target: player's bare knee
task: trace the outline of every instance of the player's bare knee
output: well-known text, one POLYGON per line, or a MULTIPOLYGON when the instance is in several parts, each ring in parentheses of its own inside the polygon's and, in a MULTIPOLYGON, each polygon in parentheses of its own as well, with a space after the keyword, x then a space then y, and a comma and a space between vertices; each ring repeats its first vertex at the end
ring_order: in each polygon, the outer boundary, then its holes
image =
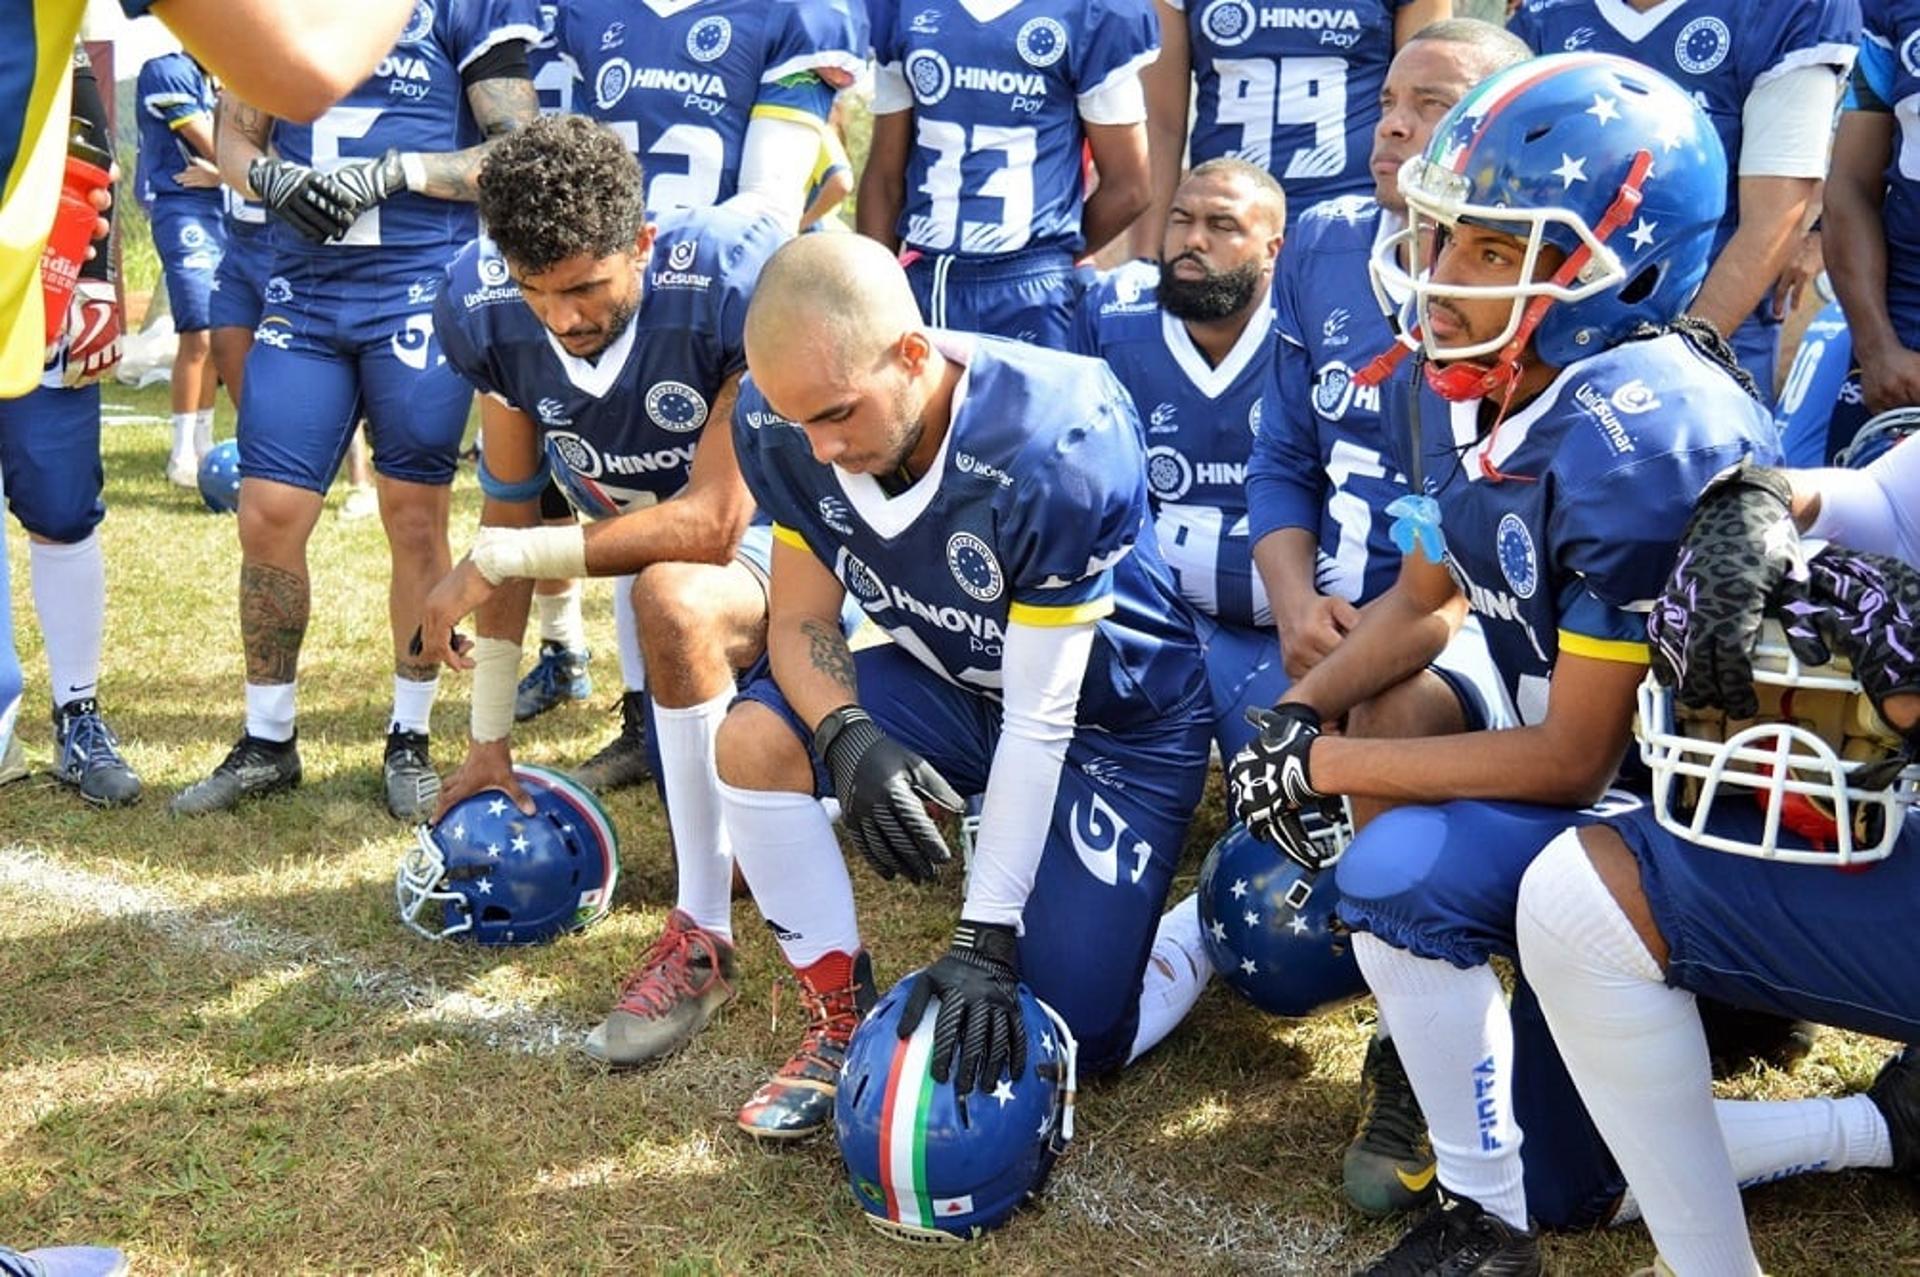
POLYGON ((1608 825, 1590 825, 1579 829, 1577 836, 1595 872, 1633 926, 1650 953, 1664 970, 1667 966, 1668 946, 1654 919, 1645 892, 1637 860, 1618 832, 1608 825))
POLYGON ((715 740, 715 762, 717 775, 725 783, 736 788, 763 791, 811 792, 813 785, 811 758, 786 721, 767 707, 754 701, 742 701, 733 707, 722 722, 715 740))
POLYGON ((446 520, 437 503, 405 489, 421 485, 382 484, 380 512, 391 551, 396 559, 413 559, 434 554, 446 545, 446 520))
POLYGON ((715 639, 711 617, 711 592, 701 590, 702 565, 664 562, 648 566, 635 576, 631 597, 635 615, 640 621, 642 645, 650 657, 657 651, 663 654, 684 652, 692 647, 711 644, 715 639))
POLYGON ((273 560, 300 553, 311 530, 319 503, 318 495, 286 485, 254 480, 242 480, 242 496, 237 513, 238 531, 243 553, 247 558, 273 560))
POLYGON ((1446 681, 1430 671, 1424 670, 1354 707, 1347 716, 1347 734, 1357 737, 1388 739, 1406 739, 1458 733, 1465 730, 1466 725, 1457 697, 1446 681))

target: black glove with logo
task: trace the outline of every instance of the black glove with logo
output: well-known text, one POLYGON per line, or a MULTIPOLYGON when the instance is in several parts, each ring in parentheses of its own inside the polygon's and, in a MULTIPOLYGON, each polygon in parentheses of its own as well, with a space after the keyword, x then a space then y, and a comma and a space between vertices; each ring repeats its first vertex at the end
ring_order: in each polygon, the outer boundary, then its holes
POLYGON ((377 159, 353 161, 332 170, 326 175, 348 202, 355 217, 384 201, 392 195, 409 189, 399 151, 391 148, 377 159))
POLYGON ((1763 611, 1790 576, 1804 577, 1805 557, 1790 512, 1791 488, 1783 472, 1745 461, 1711 479, 1694 506, 1671 574, 1648 619, 1652 671, 1662 684, 1674 688, 1680 704, 1692 708, 1718 708, 1739 719, 1757 714, 1751 659, 1760 631, 1763 611))
POLYGON ((828 714, 813 735, 813 751, 827 764, 841 808, 843 824, 856 845, 885 880, 903 872, 911 882, 930 882, 938 877, 938 866, 952 857, 924 803, 929 800, 958 814, 965 802, 927 761, 888 737, 862 708, 852 703, 828 714))
POLYGON ((1245 717, 1260 730, 1254 739, 1235 756, 1226 772, 1231 812, 1254 835, 1277 846, 1283 853, 1312 872, 1323 868, 1325 848, 1309 836, 1301 812, 1311 808, 1332 821, 1340 816, 1339 803, 1312 787, 1308 765, 1312 743, 1321 736, 1322 725, 1319 713, 1301 702, 1282 702, 1271 709, 1249 708, 1245 717))
POLYGON ((939 997, 930 1069, 935 1080, 944 1084, 951 1077, 957 1094, 976 1088, 983 1094, 992 1093, 1004 1075, 1019 1079, 1025 1072, 1027 1043, 1018 996, 1017 942, 1013 926, 961 920, 947 953, 921 973, 910 993, 897 1030, 902 1040, 912 1036, 932 998, 939 997))
MULTIPOLYGON (((1795 656, 1808 665, 1824 664, 1837 654, 1850 660, 1855 677, 1884 720, 1886 700, 1893 695, 1920 693, 1920 572, 1886 556, 1835 547, 1827 548, 1810 560, 1808 582, 1789 586, 1786 597, 1776 608, 1795 656)), ((1920 724, 1911 724, 1900 734, 1911 748, 1920 747, 1920 724)))
POLYGON ((327 177, 310 168, 277 158, 264 156, 251 161, 247 180, 270 213, 309 240, 322 243, 345 233, 357 216, 343 195, 327 177))

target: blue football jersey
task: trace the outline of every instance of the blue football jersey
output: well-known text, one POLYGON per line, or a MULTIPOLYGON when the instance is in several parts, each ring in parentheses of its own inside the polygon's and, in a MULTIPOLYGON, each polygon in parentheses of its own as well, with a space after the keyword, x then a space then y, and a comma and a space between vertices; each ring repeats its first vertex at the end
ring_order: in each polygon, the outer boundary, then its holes
MULTIPOLYGON (((1567 366, 1543 393, 1481 439, 1482 400, 1450 403, 1419 382, 1424 488, 1438 499, 1448 566, 1482 623, 1490 652, 1523 722, 1539 723, 1546 713, 1549 679, 1561 651, 1603 659, 1646 661, 1646 615, 1667 577, 1694 500, 1712 475, 1748 456, 1768 465, 1778 460, 1777 432, 1770 413, 1676 333, 1627 343, 1567 366)), ((1387 433, 1402 469, 1410 474, 1409 384, 1421 371, 1408 359, 1386 386, 1387 433)))
POLYGON ((210 77, 186 53, 173 52, 148 60, 140 69, 137 81, 138 154, 135 186, 143 205, 161 198, 182 207, 196 205, 214 208, 221 202, 218 189, 182 187, 173 178, 198 156, 174 131, 194 116, 206 115, 210 132, 214 98, 210 77))
POLYGON ((1132 403, 1104 363, 989 337, 948 334, 941 347, 967 363, 948 432, 929 473, 905 493, 888 499, 872 476, 848 474, 814 460, 805 431, 773 413, 748 376, 734 411, 734 437, 744 475, 780 539, 814 554, 891 638, 932 672, 958 686, 998 699, 1004 638, 1010 619, 1044 626, 1097 620, 1098 633, 1079 695, 1078 723, 1114 732, 1155 723, 1198 693, 1201 673, 1193 616, 1179 596, 1155 544, 1146 491, 1144 448, 1132 403))
POLYGON ((763 114, 824 122, 831 108, 833 90, 817 73, 863 73, 868 45, 866 10, 861 0, 571 0, 560 8, 558 43, 580 79, 578 108, 608 124, 638 156, 647 180, 646 205, 654 210, 711 206, 736 193, 750 115, 763 114))
POLYGON ((1374 184, 1369 168, 1372 134, 1380 118, 1379 96, 1394 52, 1394 16, 1409 0, 1168 0, 1186 16, 1196 104, 1189 145, 1192 163, 1229 155, 1266 168, 1286 189, 1291 223, 1315 202, 1341 195, 1372 192, 1374 184))
POLYGON ((542 114, 569 114, 575 111, 576 74, 572 63, 565 57, 558 40, 558 23, 561 5, 557 3, 538 3, 540 38, 528 50, 530 75, 542 114))
POLYGON ((906 246, 928 252, 988 256, 1031 247, 1059 247, 1077 253, 1082 246, 1083 132, 1077 98, 1132 76, 1158 53, 1158 28, 1152 6, 1144 0, 883 0, 874 6, 874 51, 885 83, 904 84, 910 103, 876 97, 876 111, 912 109, 915 123, 898 234, 906 246))
MULTIPOLYGON (((505 41, 539 39, 538 15, 532 0, 417 0, 414 12, 397 43, 364 81, 311 125, 276 120, 271 133, 273 148, 287 160, 325 171, 354 160, 378 157, 387 151, 449 152, 475 146, 483 139, 470 110, 460 74, 474 59, 505 41)), ((336 253, 341 247, 436 248, 460 244, 475 237, 477 222, 474 204, 401 193, 364 212, 342 239, 319 245, 293 234, 275 234, 277 251, 316 254, 336 253)))
POLYGON ((665 500, 684 488, 709 409, 726 381, 744 367, 743 324, 754 279, 786 234, 777 219, 723 209, 673 212, 654 219, 658 232, 645 278, 644 302, 625 333, 594 361, 569 355, 526 306, 496 250, 484 238, 465 247, 452 262, 436 303, 435 328, 448 360, 472 385, 525 413, 540 429, 549 470, 580 512, 596 519, 665 500))
POLYGON ((1711 120, 1727 155, 1727 202, 1715 245, 1716 254, 1738 224, 1737 172, 1743 134, 1742 112, 1747 96, 1759 82, 1807 65, 1832 65, 1844 74, 1853 62, 1861 21, 1859 0, 1671 0, 1643 13, 1618 0, 1525 0, 1508 27, 1538 53, 1584 50, 1620 55, 1662 72, 1690 94, 1711 120))
POLYGON ((1775 405, 1775 418, 1780 430, 1784 464, 1794 468, 1816 468, 1830 464, 1832 451, 1846 442, 1846 438, 1832 439, 1836 415, 1858 426, 1865 418, 1864 403, 1858 379, 1850 375, 1854 368, 1850 331, 1841 304, 1836 300, 1823 307, 1805 329, 1775 405))
MULTIPOLYGON (((1920 0, 1863 0, 1864 29, 1859 78, 1878 101, 1876 105, 1894 114, 1897 132, 1892 157, 1886 172, 1886 190, 1881 212, 1887 244, 1887 299, 1890 315, 1903 342, 1909 345, 1920 344, 1920 0)), ((1853 100, 1848 106, 1858 109, 1868 104, 1853 100)))
POLYGON ((1160 549, 1183 596, 1202 612, 1232 624, 1263 627, 1273 622, 1266 595, 1252 563, 1245 486, 1247 462, 1261 422, 1263 390, 1275 346, 1272 308, 1261 306, 1221 365, 1211 367, 1180 321, 1158 308, 1158 265, 1138 261, 1111 273, 1082 295, 1074 346, 1081 353, 1105 359, 1133 400, 1146 434, 1146 472, 1160 549))
POLYGON ((1350 196, 1324 202, 1303 214, 1281 255, 1275 282, 1276 324, 1279 342, 1247 482, 1253 543, 1282 528, 1301 528, 1317 535, 1316 586, 1320 592, 1363 604, 1388 589, 1398 574, 1401 555, 1391 539, 1385 507, 1407 491, 1405 479, 1386 446, 1381 411, 1383 386, 1359 384, 1355 375, 1393 343, 1392 331, 1373 293, 1366 265, 1378 239, 1387 232, 1380 206, 1369 196, 1350 196))

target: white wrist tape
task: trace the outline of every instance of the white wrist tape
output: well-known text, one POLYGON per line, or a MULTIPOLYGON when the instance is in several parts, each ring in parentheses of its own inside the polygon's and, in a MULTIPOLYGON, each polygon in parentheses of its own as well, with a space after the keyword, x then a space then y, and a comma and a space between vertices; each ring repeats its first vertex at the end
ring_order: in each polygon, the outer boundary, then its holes
POLYGON ((506 739, 513 724, 521 649, 520 644, 497 638, 478 637, 472 651, 473 667, 470 690, 470 737, 474 743, 489 743, 506 739))
POLYGON ((564 526, 524 528, 481 527, 469 555, 475 567, 490 584, 497 586, 507 579, 572 579, 586 576, 584 530, 578 523, 564 526))
POLYGON ((416 193, 423 191, 428 182, 422 155, 417 152, 403 152, 400 156, 400 163, 408 191, 416 193))

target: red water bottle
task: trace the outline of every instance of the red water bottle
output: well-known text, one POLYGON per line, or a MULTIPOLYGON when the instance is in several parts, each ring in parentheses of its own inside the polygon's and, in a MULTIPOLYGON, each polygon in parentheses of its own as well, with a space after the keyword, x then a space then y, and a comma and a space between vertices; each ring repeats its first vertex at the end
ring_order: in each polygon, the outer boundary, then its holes
POLYGON ((65 175, 54 222, 47 239, 40 266, 46 322, 46 344, 51 348, 65 330, 69 304, 100 214, 90 198, 93 192, 109 187, 111 156, 87 138, 83 121, 75 120, 69 143, 65 175))

